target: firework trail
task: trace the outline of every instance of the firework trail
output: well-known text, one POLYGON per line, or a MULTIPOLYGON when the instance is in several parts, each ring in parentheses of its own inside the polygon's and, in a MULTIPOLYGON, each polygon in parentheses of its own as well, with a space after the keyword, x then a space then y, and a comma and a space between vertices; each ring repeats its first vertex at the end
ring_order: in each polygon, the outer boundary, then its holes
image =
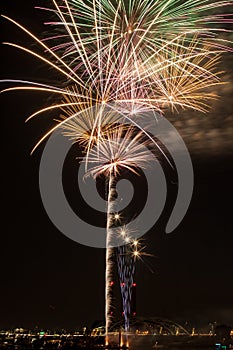
MULTIPOLYGON (((107 236, 106 267, 106 334, 110 323, 108 313, 110 300, 108 283, 112 265, 111 236, 112 214, 114 207, 112 197, 116 175, 123 168, 137 173, 137 166, 146 166, 144 152, 138 145, 149 135, 147 131, 139 129, 139 136, 135 136, 132 131, 116 127, 122 120, 110 114, 106 117, 105 106, 116 105, 116 110, 120 111, 119 116, 126 114, 130 125, 139 126, 134 123, 134 116, 140 112, 152 111, 164 113, 169 109, 175 111, 182 107, 204 112, 208 110, 208 101, 217 97, 205 89, 222 83, 220 79, 221 72, 216 69, 222 53, 231 50, 225 36, 233 17, 222 9, 233 4, 233 2, 222 0, 215 2, 208 0, 143 0, 116 1, 98 0, 51 0, 52 8, 38 8, 51 14, 51 21, 47 23, 53 30, 53 35, 43 39, 37 37, 23 26, 7 16, 2 16, 27 33, 38 45, 38 50, 32 50, 14 43, 4 43, 30 54, 45 63, 59 74, 59 87, 30 81, 4 79, 3 82, 19 84, 2 91, 17 90, 26 90, 43 91, 57 96, 58 102, 33 113, 28 120, 54 110, 62 114, 58 116, 54 127, 48 131, 36 145, 34 149, 44 140, 57 129, 62 128, 65 135, 84 146, 88 156, 86 165, 87 173, 95 178, 101 174, 105 175, 108 180, 107 236), (95 164, 89 171, 88 164, 95 164), (127 146, 131 152, 124 153, 127 146), (88 126, 89 133, 83 131, 88 126), (94 106, 95 114, 90 111, 94 106)), ((157 148, 162 151, 154 140, 150 139, 157 148)))
MULTIPOLYGON (((127 333, 129 331, 131 311, 132 288, 135 270, 135 259, 133 254, 132 249, 130 244, 126 244, 118 248, 117 258, 118 266, 118 270, 120 281, 120 285, 122 298, 123 310, 123 314, 125 322, 124 323, 124 328, 127 333)), ((123 230, 120 234, 125 234, 123 230)))
POLYGON ((131 231, 124 226, 120 230, 120 234, 123 238, 126 244, 118 247, 117 256, 118 271, 120 280, 120 284, 122 299, 123 306, 124 326, 127 335, 130 325, 130 317, 135 316, 131 308, 132 294, 132 288, 137 286, 134 282, 134 278, 136 263, 139 259, 143 261, 142 256, 152 256, 151 254, 144 252, 145 247, 140 240, 133 238, 134 232, 131 231))
POLYGON ((129 331, 131 311, 131 307, 132 289, 134 275, 135 269, 135 264, 133 259, 131 255, 131 251, 129 245, 126 245, 119 248, 118 257, 118 271, 120 279, 120 283, 122 299, 123 307, 123 314, 125 322, 124 327, 125 331, 127 332, 129 331))

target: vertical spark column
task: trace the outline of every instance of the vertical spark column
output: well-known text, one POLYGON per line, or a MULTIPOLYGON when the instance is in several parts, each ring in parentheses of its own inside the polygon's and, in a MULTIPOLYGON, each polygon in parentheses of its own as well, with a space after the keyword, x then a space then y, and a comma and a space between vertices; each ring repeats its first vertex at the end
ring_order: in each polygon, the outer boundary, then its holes
POLYGON ((112 258, 113 254, 113 248, 111 247, 112 237, 111 238, 112 232, 111 228, 113 219, 112 217, 113 207, 114 184, 114 177, 111 171, 109 174, 108 190, 107 209, 107 216, 106 239, 106 257, 105 280, 105 345, 109 345, 109 339, 108 335, 109 329, 111 323, 111 319, 112 293, 111 294, 112 286, 112 272, 113 262, 112 258))

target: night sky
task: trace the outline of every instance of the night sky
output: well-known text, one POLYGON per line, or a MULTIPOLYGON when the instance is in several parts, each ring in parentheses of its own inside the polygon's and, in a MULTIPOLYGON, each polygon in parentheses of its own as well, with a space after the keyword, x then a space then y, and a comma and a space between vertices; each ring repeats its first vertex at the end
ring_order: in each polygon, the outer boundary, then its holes
MULTIPOLYGON (((0 328, 17 327, 43 327, 76 328, 104 318, 104 272, 105 250, 86 247, 70 240, 57 230, 50 221, 43 207, 39 192, 38 177, 39 164, 44 144, 30 157, 30 151, 38 140, 51 126, 51 115, 47 115, 25 124, 25 119, 33 112, 49 103, 49 96, 44 93, 30 92, 10 92, 1 95, 2 139, 1 166, 2 184, 1 189, 2 217, 0 265, 1 269, 0 328)), ((168 203, 160 219, 145 237, 146 251, 155 257, 145 257, 145 263, 138 262, 136 267, 137 297, 137 315, 147 317, 158 316, 171 319, 182 323, 186 321, 197 326, 213 322, 233 324, 233 277, 232 182, 233 175, 232 158, 233 153, 232 92, 233 73, 229 63, 232 58, 229 53, 223 58, 222 66, 226 70, 225 78, 231 83, 219 90, 220 99, 214 103, 209 113, 204 116, 198 113, 188 112, 171 117, 187 144, 193 163, 195 184, 192 201, 187 213, 181 224, 169 235, 165 234, 165 229, 172 203, 168 203)), ((26 79, 53 84, 58 78, 36 59, 11 47, 1 46, 1 53, 3 57, 1 78, 26 79)), ((22 8, 16 0, 2 0, 1 12, 15 19, 39 35, 47 29, 43 25, 45 13, 33 8, 38 2, 26 0, 22 8)), ((9 41, 22 44, 27 47, 36 48, 31 40, 12 24, 2 19, 1 24, 1 41, 9 41)), ((77 190, 71 180, 67 191, 76 194, 77 190)), ((168 187, 172 192, 175 185, 168 177, 168 187)), ((68 170, 72 175, 76 166, 75 161, 68 170)), ((10 86, 2 83, 2 87, 10 86)))

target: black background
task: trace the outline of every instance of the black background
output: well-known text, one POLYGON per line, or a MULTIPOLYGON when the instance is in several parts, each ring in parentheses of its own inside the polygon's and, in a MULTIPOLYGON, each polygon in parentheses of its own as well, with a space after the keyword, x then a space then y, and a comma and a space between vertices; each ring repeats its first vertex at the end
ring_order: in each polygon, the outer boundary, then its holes
MULTIPOLYGON (((39 161, 43 150, 43 145, 30 157, 30 152, 36 142, 52 124, 50 115, 39 118, 27 124, 23 123, 29 115, 48 103, 48 96, 42 93, 17 91, 1 94, 1 132, 3 141, 1 155, 1 172, 2 176, 1 189, 2 217, 0 266, 1 272, 0 328, 19 327, 55 327, 75 328, 86 324, 90 326, 93 321, 104 318, 104 270, 105 250, 82 246, 68 239, 53 226, 44 209, 40 197, 38 182, 39 161)), ((141 316, 159 316, 198 326, 214 321, 233 324, 233 280, 232 276, 233 260, 232 248, 233 244, 232 225, 232 149, 219 154, 199 155, 190 149, 194 169, 195 185, 192 202, 185 217, 179 226, 172 234, 166 235, 164 231, 170 210, 165 211, 155 226, 145 237, 146 251, 155 257, 145 257, 145 263, 139 262, 136 268, 137 294, 137 313, 141 316), (154 273, 147 267, 148 263, 154 273)), ((2 46, 1 50, 2 62, 2 78, 26 79, 44 82, 54 81, 53 72, 49 75, 46 67, 36 59, 14 48, 2 46)), ((18 1, 4 0, 1 12, 17 20, 39 36, 43 30, 44 13, 33 8, 34 1, 23 1, 23 8, 18 1)), ((12 24, 1 19, 2 41, 9 41, 33 48, 33 41, 12 24)), ((223 109, 226 102, 223 96, 221 102, 223 109)), ((2 87, 9 86, 2 83, 2 87)))

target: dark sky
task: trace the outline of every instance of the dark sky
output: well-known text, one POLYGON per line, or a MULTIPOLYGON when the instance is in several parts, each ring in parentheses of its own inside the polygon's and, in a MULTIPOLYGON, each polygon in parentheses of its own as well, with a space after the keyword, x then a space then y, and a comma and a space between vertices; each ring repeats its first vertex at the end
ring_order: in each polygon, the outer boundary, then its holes
MULTIPOLYGON (((42 93, 28 92, 9 92, 1 96, 2 138, 2 220, 0 264, 1 268, 0 329, 14 326, 35 327, 61 327, 74 328, 86 324, 90 325, 95 320, 104 318, 104 271, 105 251, 80 245, 70 240, 57 230, 50 221, 43 207, 39 192, 38 177, 39 164, 43 146, 30 157, 30 152, 38 139, 50 127, 49 116, 24 124, 25 119, 34 111, 48 102, 48 96, 42 93)), ((170 209, 164 211, 159 221, 145 237, 146 250, 155 256, 145 258, 145 264, 138 262, 136 269, 137 295, 137 312, 139 316, 159 316, 182 322, 187 320, 192 324, 198 325, 212 321, 229 323, 233 324, 233 271, 232 182, 233 169, 232 164, 233 147, 232 142, 232 89, 222 89, 222 95, 216 109, 203 117, 197 114, 179 115, 179 130, 186 141, 193 161, 195 184, 192 202, 184 219, 177 229, 171 235, 166 235, 164 231, 170 209), (192 139, 188 135, 199 135, 192 139), (147 266, 153 268, 153 274, 147 266), (199 121, 194 122, 194 116, 199 121)), ((13 48, 2 46, 3 58, 1 78, 30 79, 43 82, 49 82, 48 70, 37 60, 13 48)), ((33 9, 34 1, 24 1, 24 7, 20 7, 16 0, 3 0, 1 11, 28 27, 35 33, 39 34, 43 31, 41 11, 33 9)), ((2 41, 10 41, 23 44, 28 47, 34 43, 11 23, 1 20, 2 41)), ((225 66, 229 78, 230 68, 225 66)), ((229 62, 229 56, 222 62, 229 62)))

